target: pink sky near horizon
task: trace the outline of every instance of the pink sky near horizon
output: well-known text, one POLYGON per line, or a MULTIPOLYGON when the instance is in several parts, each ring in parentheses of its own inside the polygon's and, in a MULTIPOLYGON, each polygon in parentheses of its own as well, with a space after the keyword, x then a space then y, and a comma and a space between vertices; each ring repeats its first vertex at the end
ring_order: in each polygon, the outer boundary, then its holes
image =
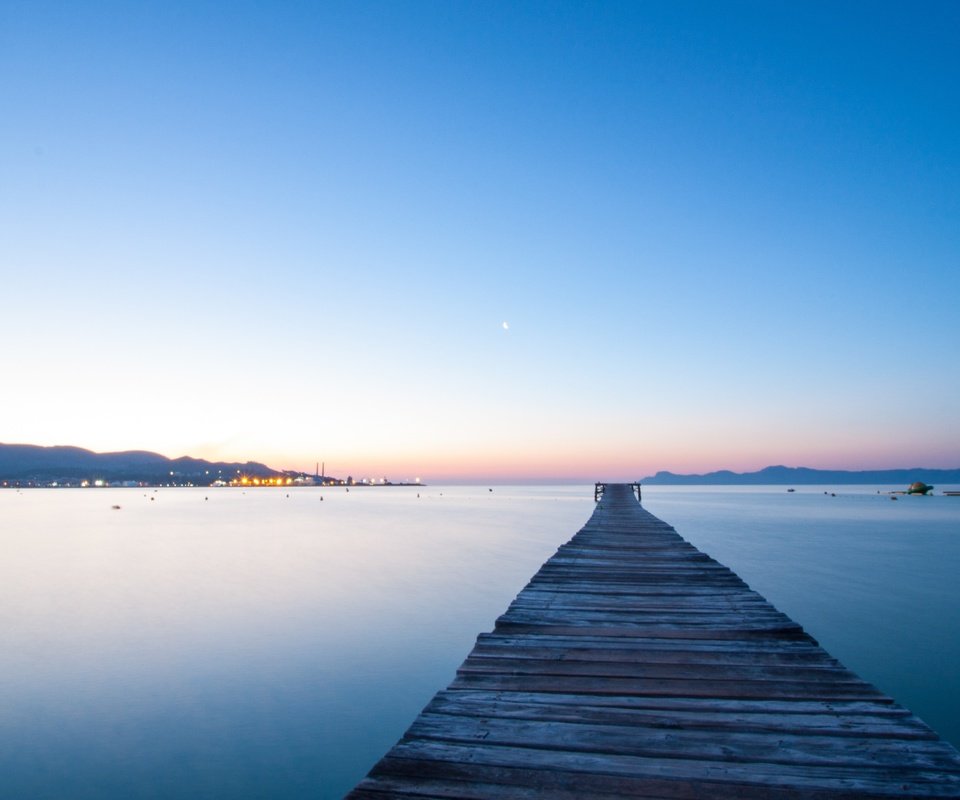
MULTIPOLYGON (((316 462, 324 462, 329 475, 433 481, 551 481, 635 480, 663 470, 686 474, 724 470, 749 472, 773 465, 846 470, 960 467, 960 459, 950 431, 918 414, 885 424, 876 413, 838 419, 806 410, 807 417, 793 420, 793 410, 752 407, 748 409, 679 407, 638 395, 638 411, 621 402, 606 413, 583 413, 545 395, 533 403, 495 408, 469 405, 467 400, 441 400, 419 410, 416 403, 391 407, 370 406, 322 414, 270 405, 262 414, 247 406, 199 415, 190 405, 154 411, 147 420, 133 398, 110 414, 98 413, 97 402, 78 397, 76 402, 31 419, 27 412, 7 416, 17 422, 17 436, 2 439, 40 445, 68 444, 100 452, 150 450, 172 458, 188 456, 215 461, 258 461, 274 468, 313 472, 316 462)), ((117 383, 118 396, 129 389, 117 383)))
POLYGON ((862 447, 854 456, 845 450, 851 443, 842 441, 829 448, 811 441, 787 447, 768 442, 737 450, 718 442, 702 447, 688 441, 673 447, 661 441, 644 449, 642 441, 623 448, 578 438, 579 448, 564 442, 531 441, 521 450, 496 442, 472 450, 454 446, 403 453, 385 449, 380 455, 368 448, 366 452, 330 451, 318 446, 316 454, 282 452, 266 447, 244 449, 236 444, 163 447, 161 442, 122 442, 109 438, 100 442, 56 440, 18 442, 47 446, 68 444, 99 452, 118 452, 126 450, 149 450, 171 458, 185 456, 223 462, 259 462, 279 470, 297 470, 312 474, 320 464, 329 476, 411 481, 417 478, 426 483, 591 483, 595 481, 636 481, 664 470, 678 474, 700 474, 717 471, 752 472, 774 465, 830 470, 941 469, 960 469, 960 462, 947 443, 941 449, 928 448, 925 452, 881 442, 862 447))
POLYGON ((295 469, 312 473, 317 462, 325 463, 326 474, 342 477, 346 476, 408 480, 418 477, 427 482, 558 482, 635 481, 664 470, 680 474, 700 474, 716 471, 751 472, 775 465, 831 470, 875 470, 912 468, 951 469, 960 468, 960 458, 951 459, 945 452, 938 457, 916 453, 905 452, 902 456, 878 448, 869 457, 860 459, 842 453, 820 454, 812 451, 783 455, 776 454, 745 456, 732 454, 695 452, 640 456, 613 453, 580 455, 573 451, 559 451, 554 454, 518 453, 505 450, 502 454, 490 453, 475 457, 470 454, 408 458, 403 456, 352 458, 345 454, 325 458, 284 460, 281 455, 263 458, 237 456, 233 458, 221 459, 214 453, 197 455, 208 460, 249 460, 260 461, 278 469, 295 469))
MULTIPOLYGON (((202 434, 218 427, 217 419, 174 414, 147 427, 138 413, 73 419, 69 413, 38 422, 15 440, 40 445, 68 444, 100 452, 147 449, 171 458, 188 456, 215 461, 258 461, 274 468, 313 472, 317 463, 325 463, 327 475, 409 480, 418 477, 427 482, 462 481, 495 482, 635 480, 663 471, 692 475, 721 470, 750 472, 774 465, 820 469, 861 470, 914 468, 960 468, 960 458, 950 439, 931 426, 905 420, 903 424, 878 427, 884 435, 874 434, 874 425, 832 425, 820 431, 771 417, 754 420, 716 415, 649 416, 617 410, 608 415, 540 419, 535 411, 508 417, 475 418, 471 429, 469 417, 454 413, 442 420, 388 413, 375 424, 368 413, 333 415, 333 422, 277 412, 263 429, 214 441, 202 434), (73 435, 72 430, 85 430, 87 435, 73 435)), ((230 419, 224 429, 243 428, 243 418, 230 419)))

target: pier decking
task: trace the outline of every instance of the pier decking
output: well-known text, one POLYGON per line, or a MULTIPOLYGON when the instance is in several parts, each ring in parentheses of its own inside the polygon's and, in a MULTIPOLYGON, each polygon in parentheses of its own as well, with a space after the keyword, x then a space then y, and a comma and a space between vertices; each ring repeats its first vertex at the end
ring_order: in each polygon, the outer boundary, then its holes
POLYGON ((535 575, 488 634, 482 634, 449 687, 437 694, 404 735, 348 797, 357 800, 397 798, 748 798, 835 798, 960 797, 960 754, 915 716, 838 663, 792 620, 780 613, 732 572, 683 540, 670 526, 642 509, 629 485, 606 485, 592 518, 535 575))

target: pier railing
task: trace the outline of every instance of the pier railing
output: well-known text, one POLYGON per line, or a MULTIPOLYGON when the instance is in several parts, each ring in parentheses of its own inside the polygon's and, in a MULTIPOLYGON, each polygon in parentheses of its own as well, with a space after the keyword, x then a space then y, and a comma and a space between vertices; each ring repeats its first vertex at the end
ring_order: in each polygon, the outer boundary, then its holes
MULTIPOLYGON (((608 484, 607 483, 595 483, 595 502, 599 502, 603 496, 608 484)), ((636 483, 628 484, 635 496, 638 502, 642 502, 641 483, 637 481, 636 483)))

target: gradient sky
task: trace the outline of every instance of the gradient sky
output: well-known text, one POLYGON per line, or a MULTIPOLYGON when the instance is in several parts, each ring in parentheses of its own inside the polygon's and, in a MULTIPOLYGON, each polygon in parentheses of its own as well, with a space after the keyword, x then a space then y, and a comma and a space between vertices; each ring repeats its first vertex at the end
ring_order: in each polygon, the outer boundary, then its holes
POLYGON ((960 467, 960 3, 739 2, 513 3, 474 2, 0 2, 0 340, 3 344, 0 441, 262 461, 279 468, 311 469, 321 459, 330 474, 459 479, 527 478, 634 479, 658 470, 756 469, 772 463, 830 468, 960 467))

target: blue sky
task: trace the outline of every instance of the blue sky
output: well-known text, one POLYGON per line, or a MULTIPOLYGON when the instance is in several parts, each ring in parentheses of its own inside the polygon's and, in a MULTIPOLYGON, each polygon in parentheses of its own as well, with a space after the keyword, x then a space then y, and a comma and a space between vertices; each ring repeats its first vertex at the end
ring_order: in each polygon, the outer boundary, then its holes
POLYGON ((953 3, 45 3, 0 2, 0 259, 5 387, 0 440, 262 460, 278 467, 307 468, 324 459, 330 472, 431 478, 635 478, 655 470, 753 469, 772 463, 843 468, 960 465, 957 298, 960 294, 960 7, 953 3))

